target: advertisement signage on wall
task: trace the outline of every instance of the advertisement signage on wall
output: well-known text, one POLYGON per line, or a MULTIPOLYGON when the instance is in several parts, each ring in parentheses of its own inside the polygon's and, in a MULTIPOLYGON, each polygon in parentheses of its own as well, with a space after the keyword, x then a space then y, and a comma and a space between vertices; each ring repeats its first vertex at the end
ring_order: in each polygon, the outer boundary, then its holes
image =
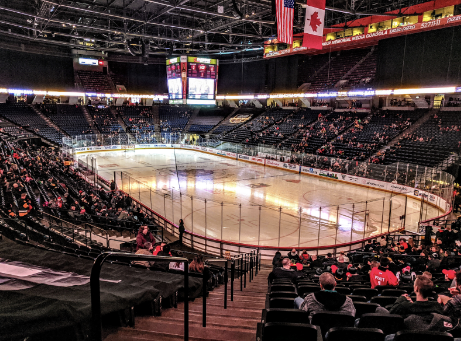
MULTIPOLYGON (((446 26, 452 26, 461 24, 461 15, 457 15, 455 16, 447 17, 429 21, 412 24, 410 25, 397 27, 375 32, 360 34, 348 37, 333 40, 325 41, 322 44, 323 48, 338 46, 342 46, 353 45, 359 43, 378 41, 379 40, 405 34, 414 33, 435 29, 442 28, 446 26)), ((278 57, 284 55, 297 54, 303 52, 307 52, 307 48, 298 47, 294 48, 289 48, 278 51, 271 51, 264 55, 264 58, 278 57)))

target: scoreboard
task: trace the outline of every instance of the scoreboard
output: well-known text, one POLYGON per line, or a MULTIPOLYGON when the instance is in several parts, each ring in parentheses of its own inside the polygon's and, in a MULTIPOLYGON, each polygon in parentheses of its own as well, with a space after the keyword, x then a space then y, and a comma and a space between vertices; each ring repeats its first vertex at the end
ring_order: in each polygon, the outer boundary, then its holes
POLYGON ((168 88, 170 103, 175 104, 216 104, 216 97, 218 73, 219 61, 216 59, 186 56, 179 56, 181 57, 171 58, 166 61, 168 88))

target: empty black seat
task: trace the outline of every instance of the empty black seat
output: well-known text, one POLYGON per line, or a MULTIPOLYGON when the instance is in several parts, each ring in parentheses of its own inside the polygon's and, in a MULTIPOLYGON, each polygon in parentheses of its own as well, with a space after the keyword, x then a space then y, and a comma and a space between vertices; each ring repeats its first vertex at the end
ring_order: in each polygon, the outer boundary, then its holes
POLYGON ((370 302, 379 304, 382 307, 387 307, 385 306, 390 305, 394 304, 398 297, 394 296, 376 296, 372 298, 370 302))
POLYGON ((444 332, 420 331, 417 331, 411 330, 413 331, 398 331, 395 335, 394 341, 453 341, 453 337, 451 334, 444 332))
POLYGON ((278 323, 274 322, 272 323, 267 323, 264 325, 262 341, 271 341, 294 340, 317 340, 320 332, 320 328, 309 324, 291 323, 278 323))
POLYGON ((296 292, 296 288, 291 284, 287 285, 281 284, 277 284, 275 285, 271 285, 271 292, 274 291, 295 292, 296 292))
POLYGON ((382 297, 383 296, 397 296, 397 297, 407 293, 407 291, 403 289, 386 289, 381 292, 382 297))
POLYGON ((365 328, 361 329, 352 327, 336 327, 329 330, 326 335, 326 341, 343 341, 347 340, 360 341, 383 341, 385 337, 384 333, 380 330, 375 328, 365 328))
POLYGON ((364 296, 369 300, 373 297, 378 295, 378 291, 377 289, 365 288, 358 288, 353 290, 353 295, 357 295, 364 296))
POLYGON ((277 322, 292 323, 309 323, 309 316, 307 312, 303 310, 297 309, 293 309, 271 308, 263 311, 263 317, 262 322, 265 323, 277 322))
POLYGON ((351 289, 346 287, 338 287, 338 285, 335 289, 338 293, 346 295, 349 295, 351 293, 351 289))
POLYGON ((367 298, 365 296, 355 295, 349 295, 347 296, 351 298, 353 302, 367 302, 367 298))
POLYGON ((356 309, 356 317, 359 318, 364 314, 369 313, 375 313, 376 309, 380 306, 378 304, 374 303, 357 302, 353 302, 356 309))
POLYGON ((311 293, 317 292, 321 290, 320 287, 321 286, 305 285, 299 285, 298 288, 298 295, 301 297, 303 297, 311 293))
POLYGON ((377 289, 380 294, 381 294, 382 291, 386 289, 393 289, 397 288, 395 286, 385 285, 379 285, 374 288, 377 289))
POLYGON ((284 298, 290 298, 294 300, 298 295, 294 292, 276 291, 274 291, 269 294, 269 298, 277 298, 275 297, 284 298))
POLYGON ((404 324, 404 320, 402 316, 394 314, 367 313, 362 315, 357 326, 359 328, 376 328, 382 330, 385 335, 394 334, 399 331, 403 330, 405 328, 404 324))
POLYGON ((354 327, 355 317, 353 316, 337 312, 323 312, 321 313, 313 314, 311 322, 312 324, 320 327, 323 337, 328 330, 334 327, 354 327))
POLYGON ((294 308, 294 299, 292 298, 283 298, 278 297, 274 298, 270 298, 269 303, 269 308, 294 308))

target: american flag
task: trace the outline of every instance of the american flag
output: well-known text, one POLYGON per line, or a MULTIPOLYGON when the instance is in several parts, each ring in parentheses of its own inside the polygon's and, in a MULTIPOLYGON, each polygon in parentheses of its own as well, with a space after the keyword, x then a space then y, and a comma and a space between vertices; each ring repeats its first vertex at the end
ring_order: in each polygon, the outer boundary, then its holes
POLYGON ((279 42, 283 42, 289 44, 293 44, 293 31, 294 9, 294 0, 276 0, 276 8, 277 30, 277 37, 279 42))

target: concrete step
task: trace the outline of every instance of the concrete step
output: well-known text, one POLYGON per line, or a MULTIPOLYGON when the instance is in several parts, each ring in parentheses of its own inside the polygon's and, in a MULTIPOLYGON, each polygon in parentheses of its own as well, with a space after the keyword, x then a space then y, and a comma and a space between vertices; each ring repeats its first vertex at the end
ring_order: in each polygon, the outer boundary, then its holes
MULTIPOLYGON (((220 316, 216 316, 207 314, 207 318, 206 320, 207 326, 211 325, 220 326, 231 326, 229 327, 248 329, 254 330, 256 328, 256 324, 261 321, 261 317, 257 318, 249 318, 245 316, 244 318, 240 317, 222 319, 220 316)), ((181 324, 184 320, 184 313, 179 311, 175 314, 167 317, 164 316, 156 317, 153 319, 160 321, 175 321, 181 324)), ((202 314, 193 313, 189 313, 189 322, 197 324, 202 325, 202 314)), ((141 325, 150 321, 153 317, 136 317, 136 324, 141 325)))
MULTIPOLYGON (((223 306, 219 307, 219 306, 207 306, 207 316, 211 315, 216 316, 226 317, 244 316, 250 318, 256 319, 261 317, 261 308, 232 308, 224 309, 223 306)), ((178 304, 178 310, 170 309, 163 312, 162 315, 167 317, 176 314, 177 311, 183 311, 183 303, 178 304)), ((202 308, 201 304, 197 305, 191 305, 189 308, 189 312, 193 313, 202 314, 202 308)))
MULTIPOLYGON (((129 340, 131 336, 133 340, 139 339, 162 340, 170 340, 161 338, 164 337, 179 337, 183 338, 184 332, 184 328, 183 323, 171 324, 162 322, 153 322, 133 329, 129 328, 121 328, 115 335, 124 336, 125 340, 129 340)), ((211 340, 222 341, 254 341, 256 337, 256 327, 254 331, 238 331, 234 330, 230 331, 217 328, 205 327, 197 327, 193 325, 189 325, 189 339, 193 339, 199 341, 211 340)))
MULTIPOLYGON (((252 320, 245 323, 245 319, 243 318, 226 319, 226 322, 222 321, 225 319, 219 319, 215 318, 212 323, 210 318, 207 315, 206 327, 203 327, 203 322, 200 315, 200 319, 195 320, 189 319, 189 326, 193 327, 209 329, 212 334, 217 328, 224 331, 236 331, 249 332, 251 333, 256 330, 257 324, 259 321, 252 320)), ((168 325, 173 331, 179 326, 183 326, 184 322, 183 315, 182 319, 162 318, 152 318, 149 320, 144 321, 140 324, 136 321, 137 325, 142 327, 143 330, 158 330, 158 325, 168 325)))

